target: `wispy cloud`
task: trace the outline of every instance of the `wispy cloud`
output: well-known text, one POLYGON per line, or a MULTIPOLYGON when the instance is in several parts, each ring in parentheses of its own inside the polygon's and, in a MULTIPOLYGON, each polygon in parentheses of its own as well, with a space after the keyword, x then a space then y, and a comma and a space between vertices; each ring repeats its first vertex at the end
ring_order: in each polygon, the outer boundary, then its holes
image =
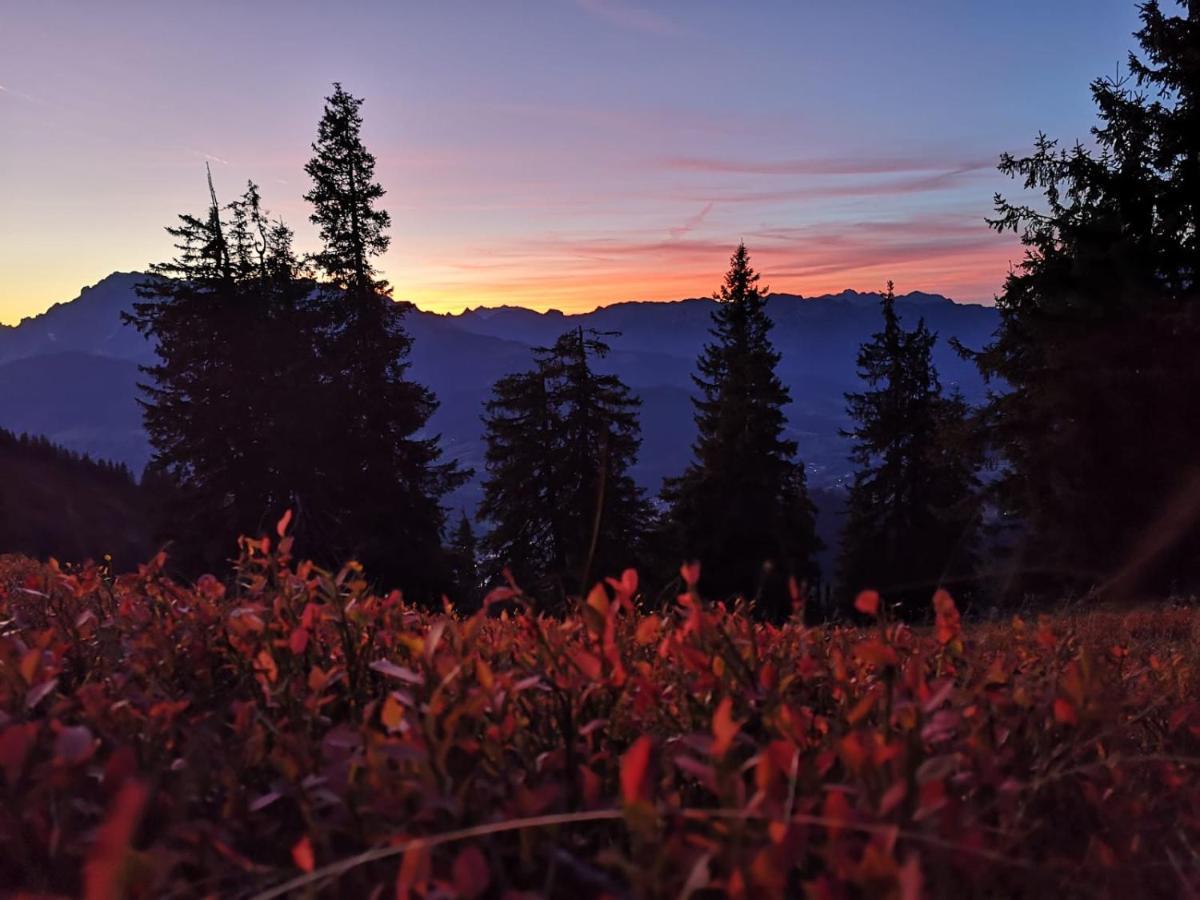
POLYGON ((653 11, 641 6, 619 0, 577 0, 578 6, 591 14, 612 24, 625 29, 664 36, 676 36, 683 33, 677 24, 653 11))
POLYGON ((675 199, 728 204, 765 204, 803 200, 904 195, 941 191, 957 187, 981 169, 975 168, 962 168, 936 174, 881 180, 869 180, 805 185, 793 188, 769 190, 725 190, 685 189, 675 199))
POLYGON ((0 85, 0 93, 1 93, 32 103, 39 103, 33 96, 18 90, 8 87, 4 85, 0 85))
POLYGON ((692 157, 674 157, 661 160, 664 167, 675 170, 713 173, 795 176, 875 175, 923 172, 946 172, 961 173, 993 168, 996 161, 990 158, 964 159, 949 159, 924 156, 909 157, 841 158, 815 158, 774 161, 762 161, 692 157))
POLYGON ((682 225, 669 229, 669 233, 671 240, 678 240, 686 235, 700 226, 714 207, 714 202, 710 201, 704 205, 702 209, 696 214, 685 221, 682 225))
POLYGON ((227 159, 202 151, 185 147, 185 151, 208 162, 210 162, 225 166, 231 165, 227 159))

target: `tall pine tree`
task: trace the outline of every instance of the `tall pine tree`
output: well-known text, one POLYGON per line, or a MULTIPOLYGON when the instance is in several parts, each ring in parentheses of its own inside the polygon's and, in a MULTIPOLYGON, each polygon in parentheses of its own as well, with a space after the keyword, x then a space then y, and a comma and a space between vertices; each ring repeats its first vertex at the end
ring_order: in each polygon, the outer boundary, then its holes
POLYGON ((734 253, 713 313, 712 342, 703 349, 694 381, 701 394, 694 401, 699 435, 693 448, 694 460, 681 476, 666 483, 663 494, 669 508, 666 524, 668 545, 680 556, 701 561, 702 590, 710 596, 725 597, 737 594, 756 600, 759 614, 778 621, 791 610, 785 581, 791 576, 802 582, 815 582, 818 572, 814 557, 820 545, 814 529, 814 508, 808 495, 803 464, 796 459, 797 443, 785 437, 788 391, 775 372, 780 358, 768 337, 772 324, 766 310, 766 289, 760 286, 744 243, 734 253))
POLYGON ((1013 567, 1020 584, 1131 589, 1135 583, 1162 590, 1200 583, 1200 472, 1194 447, 1200 415, 1200 370, 1195 355, 1200 338, 1200 67, 1200 3, 1188 0, 1179 15, 1165 15, 1156 1, 1141 6, 1140 57, 1130 54, 1130 77, 1098 79, 1091 86, 1100 121, 1093 131, 1097 152, 1078 146, 1065 152, 1043 134, 1029 157, 1002 156, 1000 169, 1042 196, 1031 206, 996 198, 995 229, 1020 232, 1026 250, 1023 262, 1010 274, 997 301, 1002 321, 993 343, 977 356, 981 370, 999 386, 988 407, 990 435, 1004 462, 997 498, 1006 520, 1020 522, 1013 567))
POLYGON ((617 376, 596 371, 595 362, 610 350, 599 335, 579 329, 567 332, 551 347, 537 349, 534 369, 500 379, 486 408, 487 473, 481 515, 493 524, 485 544, 496 567, 509 567, 523 587, 551 604, 583 591, 594 580, 636 563, 648 511, 642 492, 629 474, 641 442, 636 399, 617 376))
POLYGON ((912 329, 905 329, 897 314, 892 282, 881 299, 883 328, 861 346, 857 360, 864 391, 847 394, 847 411, 854 424, 844 435, 853 438, 852 460, 857 466, 849 496, 839 562, 839 580, 843 596, 852 596, 861 589, 873 587, 911 612, 923 611, 937 586, 963 587, 973 568, 978 515, 976 472, 980 461, 967 438, 967 405, 958 395, 944 397, 931 354, 936 338, 921 319, 912 329))
POLYGON ((404 588, 413 598, 433 600, 449 586, 450 572, 442 542, 446 516, 441 499, 469 476, 452 461, 443 460, 438 437, 425 432, 438 403, 431 391, 407 377, 411 339, 402 323, 412 304, 394 302, 389 285, 379 277, 372 261, 389 247, 387 212, 376 207, 385 192, 375 178, 375 160, 362 141, 361 101, 336 84, 326 103, 307 170, 313 184, 305 197, 313 206, 311 221, 318 227, 324 247, 311 258, 321 276, 321 369, 325 388, 317 419, 326 439, 326 452, 316 463, 309 512, 314 528, 333 555, 357 557, 374 577, 404 588))

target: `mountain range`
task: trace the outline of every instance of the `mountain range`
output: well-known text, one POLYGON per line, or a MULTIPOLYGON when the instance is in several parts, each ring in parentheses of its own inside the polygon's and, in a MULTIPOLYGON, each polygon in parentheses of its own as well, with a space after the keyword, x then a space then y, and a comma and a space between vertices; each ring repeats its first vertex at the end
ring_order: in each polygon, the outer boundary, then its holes
MULTIPOLYGON (((496 378, 529 366, 533 348, 550 344, 567 329, 581 326, 606 333, 613 352, 599 367, 618 373, 642 400, 643 445, 634 476, 653 494, 666 476, 679 473, 688 462, 695 432, 690 401, 695 360, 707 339, 714 300, 698 299, 620 302, 586 313, 538 312, 518 307, 476 308, 452 315, 415 310, 405 320, 413 339, 411 376, 433 389, 441 404, 430 425, 442 438, 446 452, 476 470, 476 478, 448 501, 454 508, 473 509, 479 498, 483 456, 481 410, 496 378)), ((59 445, 96 457, 123 462, 139 473, 150 457, 137 400, 138 366, 153 360, 153 346, 120 318, 134 300, 141 273, 114 273, 70 299, 16 325, 0 328, 0 428, 46 436, 59 445)), ((834 504, 849 473, 846 440, 838 432, 846 426, 844 393, 858 389, 856 350, 880 325, 879 294, 846 291, 815 297, 772 293, 767 306, 775 326, 771 336, 781 356, 779 374, 791 392, 789 423, 815 492, 834 504)), ((988 342, 999 320, 993 307, 958 303, 937 294, 911 293, 897 297, 900 318, 911 323, 921 316, 939 337, 934 356, 944 385, 959 388, 969 400, 978 400, 985 390, 975 367, 949 347, 950 337, 976 348, 988 342)))

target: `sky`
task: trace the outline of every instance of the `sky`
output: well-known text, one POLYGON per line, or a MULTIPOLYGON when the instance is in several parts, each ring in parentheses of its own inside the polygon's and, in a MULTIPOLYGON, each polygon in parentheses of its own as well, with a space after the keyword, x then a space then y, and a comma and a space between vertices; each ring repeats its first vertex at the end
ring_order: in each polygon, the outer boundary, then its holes
POLYGON ((397 296, 436 312, 499 304, 580 311, 616 301, 707 296, 717 287, 734 245, 743 239, 770 289, 811 295, 847 289, 876 290, 891 278, 899 292, 925 289, 970 302, 990 302, 1022 250, 1012 235, 998 236, 985 225, 996 190, 1015 196, 1020 188, 994 169, 999 153, 1026 151, 1040 129, 1068 144, 1087 139, 1094 117, 1088 83, 1123 66, 1137 23, 1133 0, 840 0, 746 0, 527 0, 175 2, 171 0, 0 0, 0 323, 16 323, 116 271, 139 270, 172 254, 165 228, 179 213, 205 208, 205 162, 224 201, 256 180, 270 209, 296 228, 299 250, 316 250, 303 170, 332 81, 364 99, 364 132, 393 221, 391 250, 379 261, 397 296))

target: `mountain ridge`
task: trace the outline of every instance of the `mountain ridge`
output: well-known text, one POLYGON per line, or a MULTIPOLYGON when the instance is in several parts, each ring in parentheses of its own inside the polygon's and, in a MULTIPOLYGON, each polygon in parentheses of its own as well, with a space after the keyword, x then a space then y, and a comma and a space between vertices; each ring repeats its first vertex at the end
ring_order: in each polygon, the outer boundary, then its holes
MULTIPOLYGON (((534 348, 550 344, 568 327, 582 326, 609 333, 612 353, 600 366, 621 375, 644 401, 642 420, 646 447, 635 473, 645 487, 656 492, 662 477, 684 467, 694 433, 689 398, 696 358, 707 339, 714 299, 698 297, 667 301, 617 301, 586 312, 538 311, 512 305, 470 308, 454 314, 414 309, 406 321, 414 338, 411 375, 431 388, 442 402, 430 430, 441 433, 448 453, 483 471, 481 407, 496 379, 530 364, 534 348)), ((135 299, 134 287, 146 274, 116 271, 69 300, 0 330, 0 427, 43 434, 73 450, 124 462, 138 472, 149 456, 149 446, 138 430, 136 367, 153 361, 153 346, 119 317, 135 299)), ((843 393, 858 388, 855 362, 858 345, 878 328, 878 294, 851 290, 811 297, 780 292, 768 296, 768 311, 775 324, 772 337, 781 355, 780 376, 793 392, 788 421, 816 484, 839 484, 848 472, 845 441, 838 433, 845 423, 843 393)), ((916 291, 898 296, 897 307, 903 319, 919 314, 941 336, 935 356, 944 383, 978 400, 984 388, 973 366, 951 350, 946 339, 954 337, 971 347, 985 344, 999 320, 994 307, 958 303, 942 295, 916 291)), ((477 479, 460 499, 469 504, 478 494, 477 479)))

